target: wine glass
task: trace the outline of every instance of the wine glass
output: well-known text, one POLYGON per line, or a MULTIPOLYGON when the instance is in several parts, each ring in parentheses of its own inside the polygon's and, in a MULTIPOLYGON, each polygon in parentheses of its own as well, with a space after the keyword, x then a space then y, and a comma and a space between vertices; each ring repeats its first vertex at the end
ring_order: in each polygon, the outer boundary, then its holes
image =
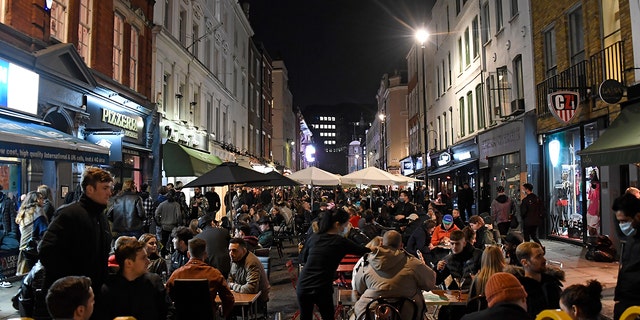
POLYGON ((466 279, 463 274, 460 278, 454 278, 455 281, 458 286, 459 290, 457 299, 458 299, 459 302, 461 299, 462 286, 465 282, 466 279))

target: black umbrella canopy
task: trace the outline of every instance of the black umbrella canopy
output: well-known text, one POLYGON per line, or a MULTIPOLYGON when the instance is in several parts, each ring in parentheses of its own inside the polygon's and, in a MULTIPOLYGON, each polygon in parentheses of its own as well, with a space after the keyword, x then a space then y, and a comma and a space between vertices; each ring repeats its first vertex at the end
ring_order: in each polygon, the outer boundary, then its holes
POLYGON ((252 182, 262 182, 270 180, 266 175, 251 169, 248 169, 240 166, 234 162, 225 162, 215 168, 185 185, 184 188, 210 186, 220 186, 236 184, 242 184, 252 182))
POLYGON ((301 184, 275 171, 272 171, 264 175, 270 179, 268 181, 247 183, 246 186, 254 187, 265 186, 297 186, 301 184))

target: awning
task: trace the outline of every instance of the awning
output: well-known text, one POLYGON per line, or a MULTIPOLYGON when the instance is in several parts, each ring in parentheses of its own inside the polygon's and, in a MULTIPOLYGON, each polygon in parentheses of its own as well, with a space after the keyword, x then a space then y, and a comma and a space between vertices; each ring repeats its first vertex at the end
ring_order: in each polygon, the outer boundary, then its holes
POLYGON ((0 157, 10 157, 74 162, 105 165, 109 164, 109 149, 105 147, 87 142, 87 141, 49 127, 33 123, 12 120, 0 117, 0 157))
POLYGON ((444 167, 438 168, 435 170, 429 171, 429 177, 431 178, 435 175, 437 175, 447 173, 467 165, 477 161, 477 159, 471 159, 473 160, 468 160, 448 166, 444 167))
POLYGON ((615 165, 635 163, 640 163, 640 104, 636 104, 623 109, 620 114, 609 127, 596 141, 586 148, 578 152, 581 158, 582 167, 597 165, 615 165))
POLYGON ((163 163, 166 176, 173 177, 198 177, 210 171, 222 163, 221 159, 214 155, 201 151, 180 145, 172 141, 167 141, 167 143, 163 145, 163 163))

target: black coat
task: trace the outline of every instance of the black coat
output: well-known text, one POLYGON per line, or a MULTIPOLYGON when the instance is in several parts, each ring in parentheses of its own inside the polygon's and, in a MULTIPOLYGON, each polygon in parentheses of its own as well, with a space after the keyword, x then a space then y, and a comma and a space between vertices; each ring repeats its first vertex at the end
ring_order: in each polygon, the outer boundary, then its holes
POLYGON ((620 266, 617 283, 615 289, 615 293, 614 300, 622 302, 629 305, 637 305, 640 300, 640 290, 637 289, 640 287, 640 234, 637 230, 635 235, 631 237, 626 237, 626 242, 621 253, 620 266))
POLYGON ((505 303, 497 303, 492 307, 478 312, 474 312, 463 316, 461 320, 474 320, 497 319, 508 319, 529 320, 533 320, 534 318, 527 314, 526 310, 517 305, 504 302, 505 303))
POLYGON ((96 307, 97 319, 113 319, 119 316, 132 316, 139 320, 147 320, 166 319, 171 303, 161 279, 156 273, 147 273, 130 282, 120 274, 112 275, 102 287, 101 295, 102 299, 96 301, 96 307))
POLYGON ((107 216, 110 221, 112 221, 112 231, 117 234, 134 232, 138 232, 142 233, 143 222, 146 218, 146 212, 142 204, 142 198, 137 194, 130 191, 126 191, 114 198, 112 202, 112 206, 108 211, 107 216))
MULTIPOLYGON (((446 261, 446 267, 442 270, 437 272, 437 284, 443 283, 444 279, 450 275, 455 278, 459 278, 464 275, 465 281, 462 286, 464 290, 470 287, 472 281, 471 276, 477 274, 481 267, 481 261, 482 251, 474 247, 468 242, 461 253, 455 254, 449 254, 442 259, 446 261)), ((457 286, 454 282, 452 286, 457 286)), ((452 289, 451 284, 449 289, 452 289)))
POLYGON ((107 206, 96 203, 83 194, 77 202, 61 207, 57 210, 54 218, 44 235, 39 247, 39 257, 46 270, 45 284, 47 288, 57 279, 71 275, 83 275, 91 278, 94 292, 99 293, 108 273, 107 264, 112 237, 109 225, 104 211, 107 206))
POLYGON ((537 211, 537 206, 543 206, 541 201, 535 193, 530 193, 523 199, 520 208, 521 216, 523 221, 524 227, 533 226, 538 226, 542 224, 542 216, 541 218, 537 211))
POLYGON ((231 266, 231 260, 228 251, 230 236, 227 230, 223 228, 215 228, 210 226, 206 226, 201 233, 195 236, 195 238, 199 238, 205 240, 207 254, 209 259, 208 264, 219 270, 226 279, 229 273, 231 266))

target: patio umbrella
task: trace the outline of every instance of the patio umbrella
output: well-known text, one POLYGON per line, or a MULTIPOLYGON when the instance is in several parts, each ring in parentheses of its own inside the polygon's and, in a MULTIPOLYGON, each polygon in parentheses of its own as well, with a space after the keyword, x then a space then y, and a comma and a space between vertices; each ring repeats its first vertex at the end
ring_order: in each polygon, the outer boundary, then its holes
POLYGON ((257 171, 239 166, 236 162, 225 162, 194 180, 183 186, 186 188, 208 186, 220 186, 238 184, 242 184, 252 182, 261 182, 270 180, 267 176, 257 171))
POLYGON ((333 186, 341 184, 341 178, 336 175, 318 168, 312 166, 296 172, 295 172, 287 177, 291 179, 304 184, 311 184, 311 206, 313 209, 313 189, 314 185, 329 186, 333 186))
POLYGON ((396 177, 402 180, 404 180, 405 183, 422 182, 423 180, 412 178, 411 177, 394 174, 396 177))
POLYGON ((382 170, 375 167, 368 167, 358 171, 356 171, 341 177, 341 181, 344 183, 356 184, 373 185, 384 185, 403 184, 407 182, 407 180, 382 170))
POLYGON ((339 185, 341 181, 340 177, 336 175, 318 168, 316 167, 309 167, 302 170, 295 172, 287 177, 300 183, 313 185, 330 186, 339 185))
POLYGON ((270 180, 259 182, 250 182, 245 185, 251 187, 268 186, 296 186, 301 184, 275 171, 272 171, 264 175, 270 180))

